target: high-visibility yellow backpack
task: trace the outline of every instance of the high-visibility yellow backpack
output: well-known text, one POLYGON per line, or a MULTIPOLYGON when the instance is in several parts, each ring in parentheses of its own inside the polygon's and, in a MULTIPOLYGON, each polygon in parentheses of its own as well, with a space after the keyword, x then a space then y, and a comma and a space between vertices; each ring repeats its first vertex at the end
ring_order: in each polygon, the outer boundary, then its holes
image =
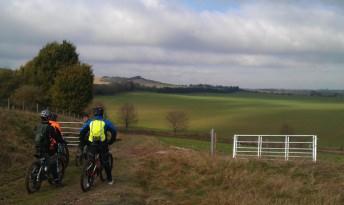
POLYGON ((89 136, 88 140, 91 142, 96 141, 100 141, 104 142, 106 140, 105 131, 105 122, 102 120, 94 120, 90 123, 89 127, 90 132, 89 130, 89 136))

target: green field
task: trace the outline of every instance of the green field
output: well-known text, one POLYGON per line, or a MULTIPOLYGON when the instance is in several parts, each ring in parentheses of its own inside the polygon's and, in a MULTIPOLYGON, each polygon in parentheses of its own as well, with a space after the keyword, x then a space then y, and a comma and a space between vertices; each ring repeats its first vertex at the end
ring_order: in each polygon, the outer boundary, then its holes
POLYGON ((232 94, 195 94, 191 95, 173 94, 165 94, 142 92, 134 92, 110 96, 97 96, 96 100, 102 101, 106 106, 108 110, 108 117, 118 123, 117 112, 119 106, 126 102, 132 103, 136 106, 139 116, 139 121, 136 127, 159 130, 169 130, 165 117, 167 112, 173 110, 184 110, 188 115, 190 119, 189 130, 195 132, 209 132, 210 128, 215 128, 220 138, 229 142, 234 134, 281 134, 281 127, 286 124, 293 129, 295 134, 318 134, 320 146, 327 147, 329 146, 338 148, 344 146, 344 99, 337 98, 295 96, 281 96, 261 94, 240 93, 232 94))

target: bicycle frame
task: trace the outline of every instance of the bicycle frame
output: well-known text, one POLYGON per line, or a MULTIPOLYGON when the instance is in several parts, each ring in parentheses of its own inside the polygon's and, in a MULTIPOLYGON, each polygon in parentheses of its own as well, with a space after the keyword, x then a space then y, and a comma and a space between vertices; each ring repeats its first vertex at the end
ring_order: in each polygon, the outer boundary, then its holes
POLYGON ((92 167, 93 166, 94 166, 93 170, 91 172, 91 176, 94 176, 99 173, 97 171, 101 169, 100 157, 99 154, 97 154, 93 157, 95 158, 88 161, 91 162, 90 164, 87 168, 88 172, 92 167))
POLYGON ((45 162, 46 160, 47 159, 43 158, 38 159, 40 160, 40 167, 38 173, 36 177, 36 180, 37 182, 40 181, 41 175, 43 170, 44 175, 45 173, 46 175, 46 170, 44 170, 45 166, 45 162))

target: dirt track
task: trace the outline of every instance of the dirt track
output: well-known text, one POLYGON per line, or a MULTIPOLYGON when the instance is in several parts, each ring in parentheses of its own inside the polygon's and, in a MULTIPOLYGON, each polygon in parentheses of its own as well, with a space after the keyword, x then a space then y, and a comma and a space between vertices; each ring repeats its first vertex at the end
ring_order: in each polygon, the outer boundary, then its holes
MULTIPOLYGON (((46 182, 43 183, 40 192, 33 194, 27 194, 24 188, 24 180, 22 174, 25 170, 22 170, 20 176, 15 179, 13 178, 12 182, 1 188, 6 191, 1 197, 0 204, 78 204, 82 205, 95 204, 146 204, 146 200, 147 196, 137 180, 140 161, 142 161, 146 154, 151 152, 155 152, 157 147, 147 147, 148 141, 138 138, 134 140, 130 137, 126 137, 124 136, 122 141, 119 142, 111 147, 111 151, 114 157, 114 165, 113 174, 115 183, 111 186, 101 182, 99 178, 97 179, 96 186, 87 193, 82 192, 79 184, 80 174, 80 168, 75 166, 73 160, 65 173, 64 186, 59 188, 52 187, 46 182)), ((71 160, 75 157, 72 155, 71 160)))

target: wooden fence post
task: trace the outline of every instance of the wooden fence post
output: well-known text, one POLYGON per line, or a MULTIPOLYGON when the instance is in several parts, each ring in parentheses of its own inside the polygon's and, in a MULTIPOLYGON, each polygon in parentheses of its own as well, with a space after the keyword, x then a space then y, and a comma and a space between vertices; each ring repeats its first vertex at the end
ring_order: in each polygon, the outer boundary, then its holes
POLYGON ((210 148, 210 153, 212 157, 214 154, 214 129, 211 129, 210 134, 211 139, 210 148))
POLYGON ((214 155, 216 155, 216 151, 217 139, 217 134, 218 133, 214 132, 214 155))

